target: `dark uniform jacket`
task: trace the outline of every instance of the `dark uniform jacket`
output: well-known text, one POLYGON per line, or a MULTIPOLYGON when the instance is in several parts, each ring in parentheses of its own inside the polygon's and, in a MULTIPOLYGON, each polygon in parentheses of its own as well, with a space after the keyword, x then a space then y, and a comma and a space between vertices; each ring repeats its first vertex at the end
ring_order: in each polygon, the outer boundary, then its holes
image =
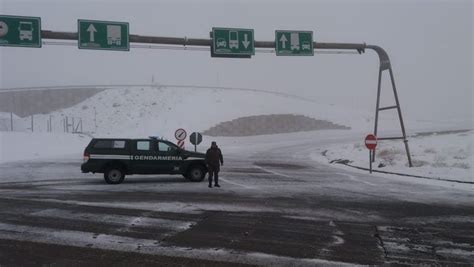
POLYGON ((217 147, 212 147, 207 150, 205 160, 206 164, 210 166, 209 167, 217 170, 218 172, 220 164, 223 164, 223 158, 221 150, 217 147))

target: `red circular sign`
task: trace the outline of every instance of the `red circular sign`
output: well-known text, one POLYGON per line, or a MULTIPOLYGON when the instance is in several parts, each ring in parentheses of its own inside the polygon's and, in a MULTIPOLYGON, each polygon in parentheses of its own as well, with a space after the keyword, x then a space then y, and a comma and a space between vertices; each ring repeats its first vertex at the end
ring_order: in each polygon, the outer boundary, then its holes
POLYGON ((175 138, 178 140, 184 140, 186 138, 187 134, 185 130, 181 128, 179 130, 178 128, 175 132, 175 138))
POLYGON ((366 147, 370 150, 374 150, 376 148, 377 144, 377 139, 375 135, 371 134, 368 134, 365 139, 365 143, 366 147))

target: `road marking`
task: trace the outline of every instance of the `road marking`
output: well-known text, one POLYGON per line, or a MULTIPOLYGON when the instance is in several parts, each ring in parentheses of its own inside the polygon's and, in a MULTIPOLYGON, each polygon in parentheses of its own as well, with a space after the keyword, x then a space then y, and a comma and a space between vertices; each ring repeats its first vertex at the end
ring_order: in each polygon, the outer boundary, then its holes
POLYGON ((242 187, 243 187, 247 189, 259 189, 256 187, 254 187, 241 184, 234 182, 231 181, 223 178, 220 178, 218 179, 227 183, 242 187))

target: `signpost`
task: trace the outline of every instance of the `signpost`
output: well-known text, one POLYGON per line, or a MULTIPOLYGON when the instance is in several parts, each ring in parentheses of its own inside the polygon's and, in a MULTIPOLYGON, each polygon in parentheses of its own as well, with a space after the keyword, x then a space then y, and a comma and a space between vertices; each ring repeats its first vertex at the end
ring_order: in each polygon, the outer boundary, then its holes
POLYGON ((254 33, 253 29, 229 28, 212 28, 212 50, 213 54, 218 55, 227 55, 232 56, 245 55, 249 56, 255 54, 255 50, 254 33))
POLYGON ((313 31, 289 31, 275 30, 275 50, 277 56, 314 56, 313 37, 313 31))
POLYGON ((372 155, 377 145, 377 138, 375 135, 371 134, 370 134, 366 136, 365 140, 365 144, 366 146, 369 150, 369 163, 370 173, 372 173, 372 155))
POLYGON ((190 136, 190 141, 195 147, 195 153, 197 150, 197 145, 199 145, 202 141, 202 134, 198 132, 193 132, 190 136))
POLYGON ((0 15, 0 46, 26 47, 41 48, 42 44, 41 35, 41 18, 37 17, 12 16, 4 15, 0 15))
POLYGON ((126 22, 111 22, 107 21, 85 20, 78 20, 78 47, 81 49, 115 50, 122 51, 130 51, 129 32, 129 24, 126 22))
POLYGON ((187 135, 186 131, 184 129, 180 128, 175 131, 175 137, 178 141, 178 146, 183 149, 184 149, 184 141, 187 135))

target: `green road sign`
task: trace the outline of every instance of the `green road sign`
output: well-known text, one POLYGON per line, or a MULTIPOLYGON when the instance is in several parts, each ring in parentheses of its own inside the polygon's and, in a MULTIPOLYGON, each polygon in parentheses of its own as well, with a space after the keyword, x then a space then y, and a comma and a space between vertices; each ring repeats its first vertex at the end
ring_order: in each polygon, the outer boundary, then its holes
POLYGON ((80 49, 88 49, 111 50, 129 51, 129 24, 126 22, 110 22, 106 21, 84 20, 78 20, 78 45, 80 49))
POLYGON ((41 39, 41 18, 37 17, 10 16, 6 15, 0 15, 0 46, 32 47, 40 48, 42 44, 41 39))
POLYGON ((276 56, 314 56, 313 43, 313 31, 281 31, 277 30, 275 33, 275 38, 276 56))
POLYGON ((255 55, 254 34, 253 29, 222 28, 212 28, 213 44, 213 53, 216 55, 255 55))

